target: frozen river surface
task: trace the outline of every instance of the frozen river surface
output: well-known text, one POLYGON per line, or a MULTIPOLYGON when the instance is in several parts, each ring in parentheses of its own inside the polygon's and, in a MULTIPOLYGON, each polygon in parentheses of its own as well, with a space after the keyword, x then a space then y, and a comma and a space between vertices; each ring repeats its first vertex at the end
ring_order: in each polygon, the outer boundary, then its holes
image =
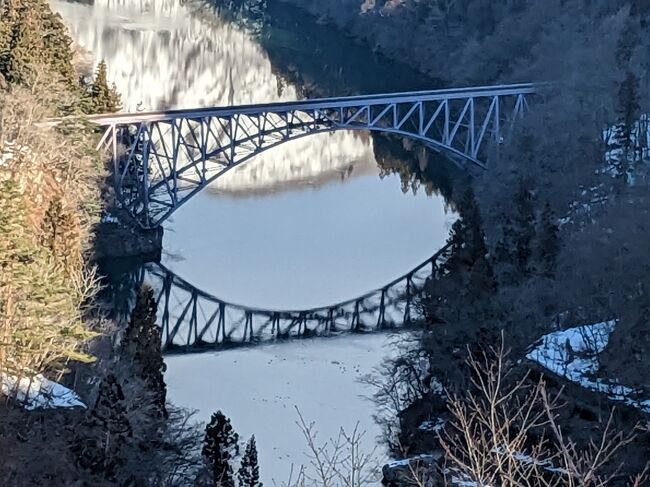
MULTIPOLYGON (((180 406, 196 410, 198 419, 207 422, 213 412, 220 409, 231 418, 234 427, 244 440, 254 433, 258 445, 261 476, 265 485, 271 486, 287 480, 291 467, 310 464, 305 441, 298 424, 297 407, 307 422, 315 421, 321 442, 336 437, 341 427, 350 433, 358 422, 366 433, 361 446, 369 453, 375 448, 380 430, 372 418, 374 406, 368 398, 373 392, 372 388, 359 380, 380 365, 383 356, 389 356, 393 349, 389 334, 377 334, 366 336, 359 335, 324 338, 213 353, 167 357, 168 368, 166 378, 170 400, 180 406)), ((375 454, 380 463, 387 457, 384 447, 377 447, 375 454)))

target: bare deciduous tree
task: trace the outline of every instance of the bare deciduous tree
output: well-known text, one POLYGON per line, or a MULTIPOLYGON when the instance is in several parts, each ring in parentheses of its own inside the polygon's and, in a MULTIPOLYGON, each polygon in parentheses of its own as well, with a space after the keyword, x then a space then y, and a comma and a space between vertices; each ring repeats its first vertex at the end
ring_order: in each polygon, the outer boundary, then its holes
POLYGON ((350 434, 341 427, 336 438, 331 438, 323 443, 319 443, 318 434, 314 421, 307 423, 299 409, 295 408, 299 419, 296 423, 304 436, 307 448, 308 465, 302 465, 296 469, 292 466, 288 481, 280 483, 280 487, 362 487, 370 485, 376 485, 380 478, 377 462, 376 447, 366 452, 363 446, 365 431, 360 430, 358 422, 350 434))
MULTIPOLYGON (((440 441, 445 453, 447 476, 472 481, 481 486, 504 485, 555 487, 563 486, 604 487, 619 475, 620 460, 617 455, 636 438, 636 431, 626 432, 615 431, 612 411, 599 437, 591 441, 587 447, 579 448, 563 431, 557 420, 558 412, 562 406, 560 399, 561 392, 551 396, 542 377, 533 383, 528 372, 516 378, 502 341, 500 348, 492 349, 478 357, 469 354, 468 364, 472 371, 472 390, 464 397, 449 397, 453 419, 441 435, 440 441)), ((645 470, 629 480, 629 485, 640 486, 647 478, 645 470)))

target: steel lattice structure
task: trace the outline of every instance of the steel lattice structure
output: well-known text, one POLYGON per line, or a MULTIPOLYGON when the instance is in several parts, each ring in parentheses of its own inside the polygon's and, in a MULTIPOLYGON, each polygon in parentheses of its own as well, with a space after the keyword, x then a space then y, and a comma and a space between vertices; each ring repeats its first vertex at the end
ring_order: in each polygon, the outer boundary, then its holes
POLYGON ((112 309, 118 313, 117 320, 128 320, 135 300, 135 292, 143 282, 149 283, 154 289, 158 305, 157 323, 162 327, 162 346, 165 353, 183 353, 245 345, 273 340, 340 334, 346 332, 367 332, 407 327, 416 321, 417 313, 414 304, 415 298, 422 293, 427 279, 439 277, 440 265, 448 258, 449 244, 405 275, 381 288, 350 300, 319 308, 296 310, 268 310, 243 306, 227 302, 198 289, 159 263, 150 263, 132 271, 121 285, 127 287, 121 289, 119 303, 113 303, 112 309))
POLYGON ((460 165, 467 162, 485 168, 490 141, 501 144, 528 105, 527 98, 536 91, 533 84, 509 85, 323 99, 233 107, 178 110, 144 113, 99 115, 89 119, 105 129, 98 148, 110 153, 113 164, 116 195, 121 205, 146 229, 158 226, 191 197, 232 168, 271 148, 290 140, 321 132, 352 129, 384 132, 413 138, 447 155, 460 165))

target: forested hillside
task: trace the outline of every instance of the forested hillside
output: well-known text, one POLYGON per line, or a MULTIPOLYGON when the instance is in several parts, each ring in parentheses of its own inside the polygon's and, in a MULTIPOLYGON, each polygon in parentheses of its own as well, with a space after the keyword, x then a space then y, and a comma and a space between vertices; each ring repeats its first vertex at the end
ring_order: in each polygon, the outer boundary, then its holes
POLYGON ((88 307, 96 288, 93 271, 88 261, 92 228, 99 214, 99 193, 103 167, 98 155, 92 151, 93 131, 79 123, 68 123, 55 128, 43 122, 49 117, 90 112, 95 108, 96 97, 79 81, 72 62, 71 41, 57 15, 53 14, 45 2, 10 1, 3 3, 0 21, 0 196, 2 200, 0 207, 0 268, 0 307, 3 331, 0 360, 0 374, 7 380, 47 373, 56 377, 64 371, 71 360, 91 360, 82 347, 93 334, 87 322, 88 307))
MULTIPOLYGON (((107 65, 100 61, 91 80, 76 72, 72 42, 62 21, 43 0, 7 0, 0 4, 0 452, 0 484, 10 486, 214 485, 225 467, 234 481, 231 464, 218 463, 225 452, 222 438, 224 422, 209 426, 206 436, 191 420, 191 414, 168 403, 153 289, 145 286, 137 291, 131 316, 123 330, 108 318, 100 291, 94 259, 95 232, 104 204, 105 162, 95 148, 99 134, 84 118, 86 114, 112 112, 120 109, 120 96, 107 78, 107 65), (213 448, 201 458, 202 439, 213 448), (66 389, 57 380, 75 389, 66 389)), ((247 444, 238 473, 239 485, 260 487, 254 438, 247 444)))
MULTIPOLYGON (((475 423, 497 394, 512 390, 514 376, 537 390, 536 379, 544 372, 544 391, 564 389, 561 399, 569 404, 558 415, 558 425, 585 459, 588 439, 595 440, 615 405, 564 379, 582 375, 571 372, 571 367, 586 367, 581 384, 599 383, 601 390, 609 391, 607 381, 627 386, 618 396, 610 392, 602 395, 636 405, 649 396, 650 256, 649 128, 647 114, 650 110, 650 36, 647 32, 650 13, 648 2, 562 0, 540 1, 424 0, 380 1, 342 0, 323 3, 306 0, 288 0, 370 42, 377 51, 408 62, 451 87, 521 82, 544 83, 521 128, 490 162, 489 170, 472 178, 473 192, 455 195, 462 217, 452 230, 453 257, 442 267, 443 278, 433 281, 421 303, 428 327, 416 344, 407 344, 403 356, 389 367, 378 401, 401 404, 387 420, 387 435, 399 457, 443 449, 448 462, 471 480, 509 486, 506 476, 515 484, 542 485, 533 473, 499 468, 506 460, 481 443, 481 436, 495 439, 498 434, 475 423), (531 348, 541 336, 561 336, 562 366, 550 366, 556 358, 532 359, 531 348), (513 368, 507 381, 491 368, 503 342, 513 368), (605 336, 575 337, 602 327, 571 328, 610 320, 613 326, 605 336), (435 424, 441 417, 450 419, 447 442, 423 425, 435 424), (439 387, 452 394, 471 395, 473 402, 447 402, 439 387), (489 387, 486 377, 508 384, 499 392, 489 387), (425 374, 415 373, 424 356, 429 364, 425 374), (584 436, 584 428, 593 428, 594 434, 584 436), (492 362, 480 359, 486 351, 492 362)), ((611 485, 613 465, 625 459, 627 473, 640 472, 645 467, 647 432, 641 429, 633 447, 621 447, 626 453, 595 468, 585 485, 611 485)), ((552 443, 540 448, 549 459, 554 448, 565 448, 551 425, 533 427, 517 447, 530 453, 542 430, 552 443)), ((644 416, 637 406, 626 410, 620 403, 611 421, 620 431, 629 433, 644 416)), ((525 404, 520 391, 512 395, 519 398, 498 414, 512 415, 506 423, 526 429, 515 411, 525 404)), ((567 458, 555 459, 572 472, 567 458)), ((501 447, 514 438, 504 435, 501 447)), ((614 478, 624 483, 623 475, 614 478)))
MULTIPOLYGON (((75 71, 70 39, 58 15, 53 13, 46 2, 39 0, 8 0, 0 4, 0 331, 0 452, 1 485, 69 485, 82 480, 90 485, 115 485, 116 479, 159 476, 169 479, 182 462, 168 459, 179 453, 159 454, 159 449, 144 445, 165 442, 167 429, 184 420, 175 410, 166 410, 159 335, 150 315, 136 315, 120 353, 96 356, 107 328, 96 310, 95 294, 98 288, 92 257, 94 228, 99 219, 105 173, 103 161, 93 149, 98 139, 94 129, 82 119, 83 114, 118 110, 119 96, 106 80, 106 66, 101 62, 92 80, 82 80, 75 71), (50 382, 62 380, 68 383, 77 375, 68 375, 71 369, 96 360, 94 382, 76 384, 95 405, 87 409, 76 394, 56 395, 60 387, 50 382), (127 467, 138 460, 138 455, 147 455, 151 470, 127 467), (50 119, 64 115, 81 116, 55 125, 50 119), (47 405, 72 405, 73 409, 51 410, 47 405), (120 370, 120 357, 130 366, 120 370)), ((173 435, 176 441, 184 437, 180 430, 173 435)))

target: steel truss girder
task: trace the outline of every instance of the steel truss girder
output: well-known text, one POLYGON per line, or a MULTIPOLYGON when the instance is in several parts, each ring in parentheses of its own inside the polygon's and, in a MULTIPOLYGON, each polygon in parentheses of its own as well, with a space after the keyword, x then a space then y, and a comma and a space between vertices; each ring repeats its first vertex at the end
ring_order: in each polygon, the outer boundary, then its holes
POLYGON ((470 163, 485 169, 490 143, 503 143, 527 108, 529 96, 536 91, 532 84, 513 85, 351 97, 236 107, 93 116, 91 120, 106 128, 97 148, 112 154, 115 190, 120 204, 145 228, 153 228, 159 225, 194 195, 234 167, 269 149, 288 141, 312 134, 340 130, 364 130, 390 133, 415 139, 434 149, 447 154, 456 162, 470 163))

